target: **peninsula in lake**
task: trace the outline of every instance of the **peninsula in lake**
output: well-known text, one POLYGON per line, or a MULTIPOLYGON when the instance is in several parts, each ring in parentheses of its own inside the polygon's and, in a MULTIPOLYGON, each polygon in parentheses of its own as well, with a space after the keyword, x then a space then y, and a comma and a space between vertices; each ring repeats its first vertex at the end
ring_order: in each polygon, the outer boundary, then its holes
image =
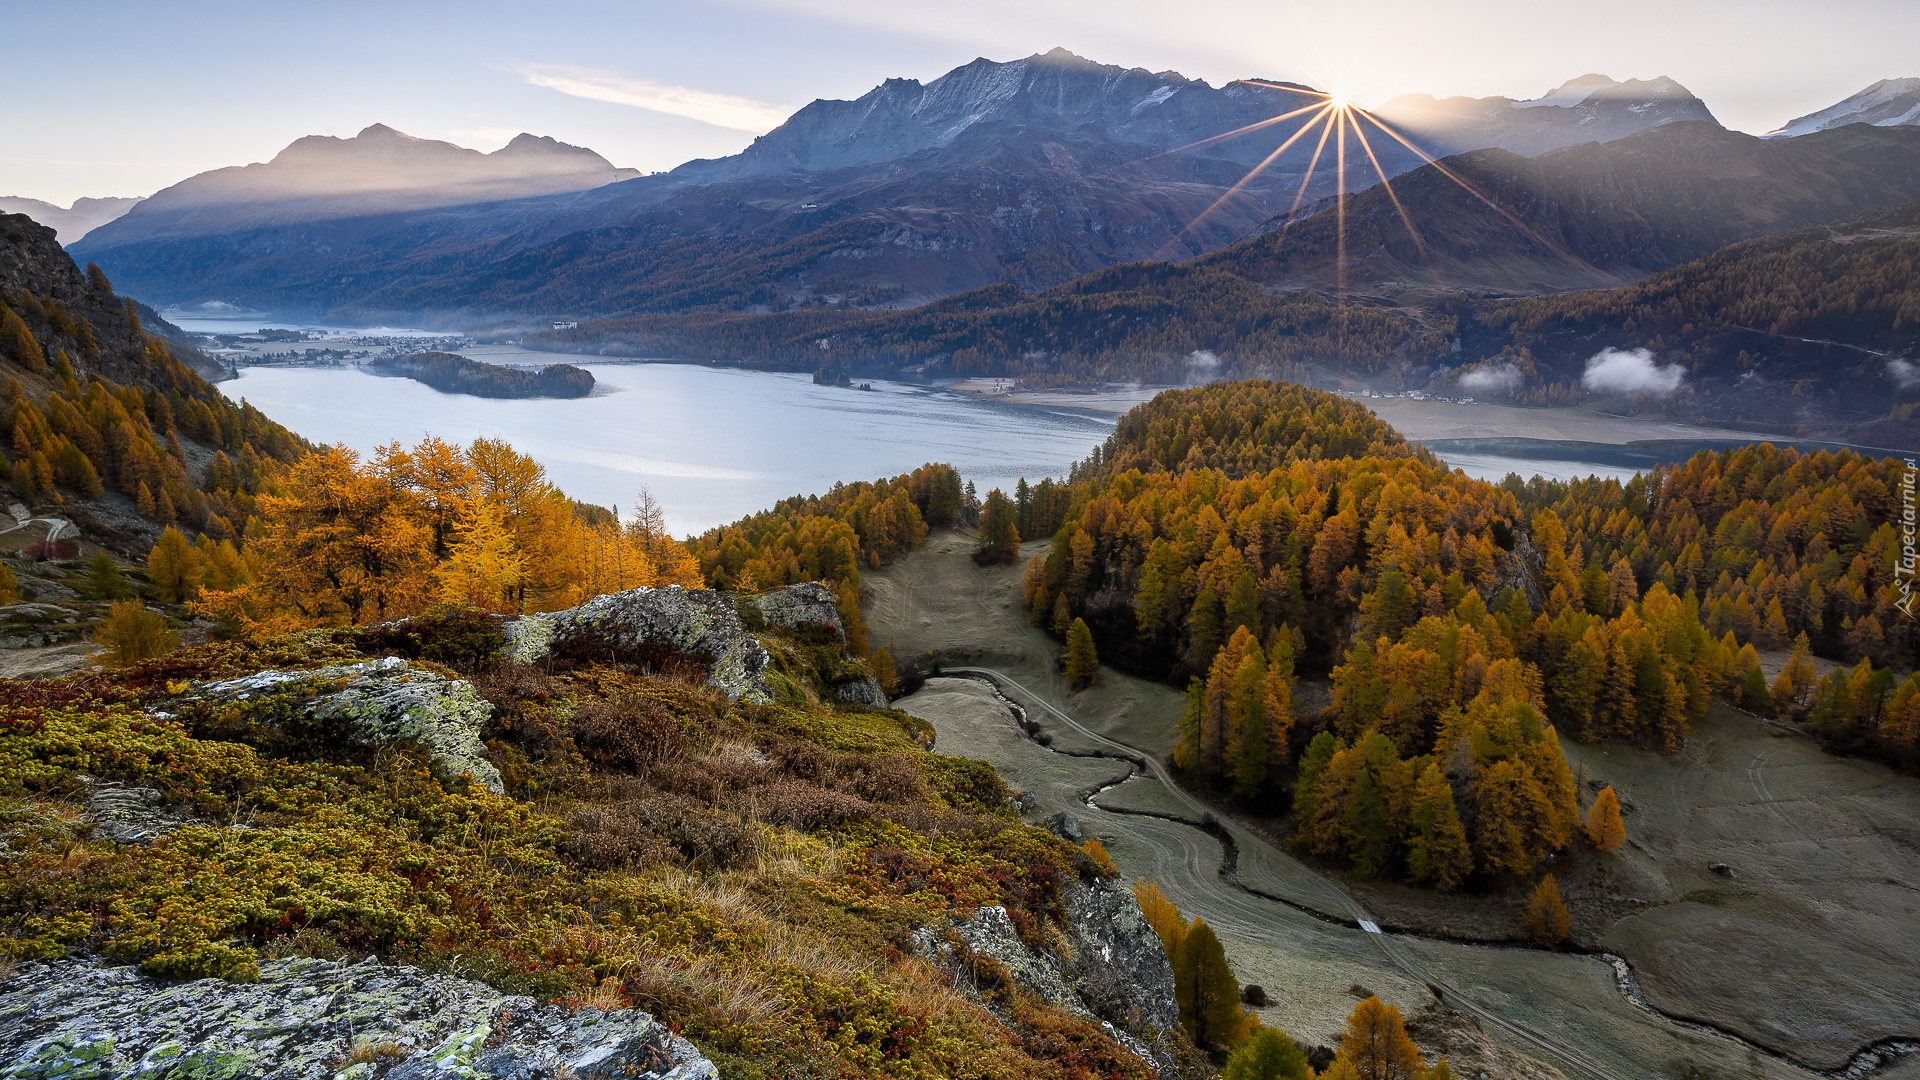
POLYGON ((444 352, 424 352, 368 363, 368 368, 379 374, 411 378, 446 393, 460 393, 489 398, 576 398, 590 395, 595 385, 593 374, 579 367, 568 364, 551 364, 536 371, 487 363, 444 352))

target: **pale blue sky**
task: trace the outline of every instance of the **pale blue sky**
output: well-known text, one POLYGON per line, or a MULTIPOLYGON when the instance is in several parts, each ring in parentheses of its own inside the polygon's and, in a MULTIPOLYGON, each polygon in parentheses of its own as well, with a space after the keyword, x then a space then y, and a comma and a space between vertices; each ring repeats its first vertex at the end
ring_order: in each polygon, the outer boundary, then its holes
POLYGON ((743 148, 757 126, 816 97, 854 97, 886 77, 931 78, 978 55, 1007 60, 1060 45, 1103 62, 1177 71, 1217 83, 1244 75, 1344 85, 1365 101, 1403 92, 1530 97, 1589 70, 1621 79, 1670 75, 1699 94, 1728 126, 1758 132, 1829 104, 1880 78, 1920 76, 1920 4, 1912 0, 1766 0, 1754 3, 1630 0, 1607 4, 1505 0, 1382 0, 1365 6, 1261 0, 736 0, 730 3, 569 0, 536 3, 334 0, 325 4, 100 0, 82 5, 0 0, 0 22, 10 43, 0 82, 7 117, 0 147, 0 193, 69 203, 74 197, 146 194, 206 168, 264 160, 302 134, 348 135, 374 122, 491 151, 522 129, 597 149, 618 165, 654 170, 743 148))

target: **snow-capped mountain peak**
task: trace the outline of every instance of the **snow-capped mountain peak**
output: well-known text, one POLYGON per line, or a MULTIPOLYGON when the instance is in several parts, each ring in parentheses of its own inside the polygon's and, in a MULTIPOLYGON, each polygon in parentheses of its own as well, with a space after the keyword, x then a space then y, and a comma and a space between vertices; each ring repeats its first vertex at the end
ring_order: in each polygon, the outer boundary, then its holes
POLYGON ((1792 137, 1857 123, 1879 126, 1920 126, 1920 77, 1881 80, 1830 107, 1795 119, 1763 137, 1769 138, 1792 137))

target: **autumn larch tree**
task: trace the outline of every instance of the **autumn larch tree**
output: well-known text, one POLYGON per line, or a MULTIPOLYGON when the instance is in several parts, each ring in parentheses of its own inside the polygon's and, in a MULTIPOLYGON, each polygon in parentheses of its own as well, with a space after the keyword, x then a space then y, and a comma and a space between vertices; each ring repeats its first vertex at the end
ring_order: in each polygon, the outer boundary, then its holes
POLYGON ((115 603, 94 633, 92 640, 103 648, 105 661, 112 666, 125 667, 172 652, 178 645, 178 634, 169 627, 164 617, 146 607, 137 600, 128 599, 115 603))
POLYGON ((979 564, 1011 563, 1018 559, 1020 539, 1016 521, 1017 510, 1011 501, 997 488, 989 492, 980 512, 979 525, 979 543, 974 558, 979 564))
POLYGON ((1149 926, 1155 931, 1169 957, 1173 955, 1188 930, 1189 923, 1156 883, 1142 879, 1133 884, 1133 894, 1149 926))
POLYGON ((1204 920, 1194 919, 1172 956, 1176 995, 1182 1025, 1194 1045, 1222 1059, 1230 1049, 1243 1040, 1251 1029, 1251 1019, 1241 1006, 1239 988, 1217 937, 1204 920))
POLYGON ((1072 689, 1084 689, 1097 683, 1099 679, 1099 662, 1091 631, 1083 619, 1075 618, 1069 626, 1063 660, 1063 676, 1072 689))
POLYGON ((146 565, 148 577, 154 586, 154 598, 164 603, 185 603, 199 596, 205 572, 201 556, 177 527, 168 526, 148 555, 146 565))
POLYGON ((1616 852, 1625 843, 1626 835, 1618 799, 1612 787, 1608 786, 1600 791, 1589 811, 1585 827, 1586 836, 1595 849, 1604 853, 1616 852))
POLYGON ((1526 909, 1525 922, 1529 937, 1537 944, 1544 946, 1558 945, 1571 936, 1572 928, 1570 917, 1564 905, 1554 876, 1549 872, 1543 877, 1530 896, 1526 909))
POLYGON ((1418 1049, 1407 1034, 1398 1008, 1374 996, 1362 1001, 1350 1015, 1339 1040, 1338 1058, 1350 1065, 1357 1080, 1418 1080, 1426 1066, 1418 1049))
POLYGON ((1444 891, 1456 887, 1472 870, 1472 851, 1459 815, 1452 789, 1437 762, 1428 764, 1416 784, 1409 813, 1410 831, 1407 858, 1409 878, 1416 883, 1430 883, 1444 891))
POLYGON ((1278 1028, 1262 1027, 1254 1031, 1230 1056, 1220 1074, 1220 1080, 1312 1080, 1312 1071, 1305 1055, 1288 1035, 1278 1028))

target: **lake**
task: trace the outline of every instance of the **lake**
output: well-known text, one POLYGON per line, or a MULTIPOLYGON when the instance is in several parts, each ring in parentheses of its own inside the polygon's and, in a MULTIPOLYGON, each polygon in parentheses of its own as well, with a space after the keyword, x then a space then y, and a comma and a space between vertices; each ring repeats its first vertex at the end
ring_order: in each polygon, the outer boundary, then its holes
POLYGON ((545 465, 552 480, 576 500, 630 508, 642 484, 663 504, 676 535, 703 531, 773 505, 784 497, 825 492, 836 482, 895 476, 929 461, 952 464, 985 495, 993 486, 1009 490, 1020 477, 1060 476, 1112 432, 1117 416, 1070 408, 977 401, 951 390, 875 380, 873 392, 814 385, 810 376, 670 363, 584 364, 599 383, 594 396, 578 399, 503 400, 444 393, 408 379, 375 376, 353 368, 247 366, 220 388, 316 443, 343 443, 363 453, 397 439, 409 445, 429 433, 462 444, 482 436, 503 438, 545 465))

